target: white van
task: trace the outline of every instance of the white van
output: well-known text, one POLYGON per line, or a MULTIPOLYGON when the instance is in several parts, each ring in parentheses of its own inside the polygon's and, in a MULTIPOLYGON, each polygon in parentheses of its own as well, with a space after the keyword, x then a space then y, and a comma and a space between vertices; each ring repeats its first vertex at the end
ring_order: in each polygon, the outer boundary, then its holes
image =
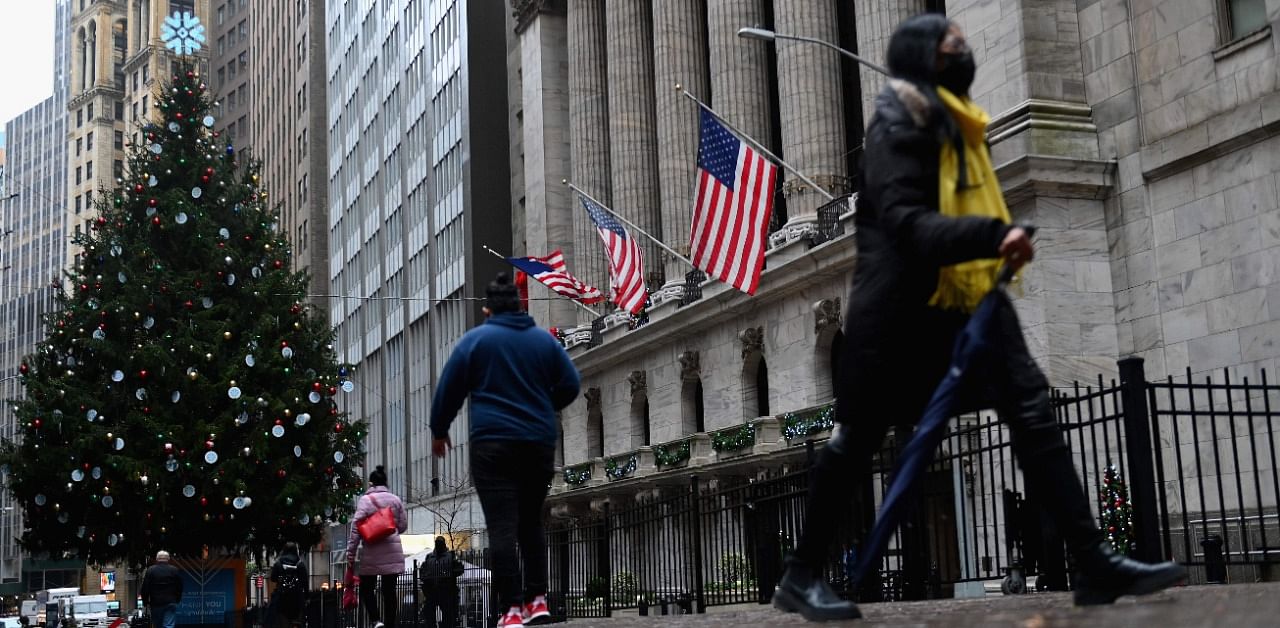
POLYGON ((103 595, 79 595, 69 598, 64 598, 61 603, 61 613, 64 620, 74 615, 78 626, 82 628, 106 628, 108 621, 107 597, 103 595))

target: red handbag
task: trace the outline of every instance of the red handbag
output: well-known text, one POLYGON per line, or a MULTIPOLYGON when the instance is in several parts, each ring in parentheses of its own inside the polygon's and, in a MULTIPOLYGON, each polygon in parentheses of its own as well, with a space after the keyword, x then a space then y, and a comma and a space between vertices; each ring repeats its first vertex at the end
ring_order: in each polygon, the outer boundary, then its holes
POLYGON ((356 523, 357 531, 366 544, 376 543, 388 537, 399 530, 394 512, 391 507, 380 507, 375 499, 370 495, 376 509, 374 513, 356 523))

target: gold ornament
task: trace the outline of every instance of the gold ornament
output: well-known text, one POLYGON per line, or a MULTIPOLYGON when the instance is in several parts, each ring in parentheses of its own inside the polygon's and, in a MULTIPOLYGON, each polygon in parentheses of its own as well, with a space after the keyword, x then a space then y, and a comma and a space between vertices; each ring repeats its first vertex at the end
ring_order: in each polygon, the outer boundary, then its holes
POLYGON ((225 341, 226 340, 231 340, 233 336, 231 332, 229 331, 225 331, 223 335, 225 341))

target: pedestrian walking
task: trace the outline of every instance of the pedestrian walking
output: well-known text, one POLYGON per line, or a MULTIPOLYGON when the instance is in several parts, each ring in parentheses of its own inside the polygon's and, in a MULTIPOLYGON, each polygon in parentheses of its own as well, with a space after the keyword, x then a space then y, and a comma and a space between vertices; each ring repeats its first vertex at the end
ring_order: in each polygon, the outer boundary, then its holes
POLYGON ((521 311, 518 291, 506 274, 499 274, 487 289, 484 324, 468 332, 458 342, 443 370, 433 398, 430 424, 434 439, 433 454, 443 457, 451 446, 449 427, 464 402, 469 398, 471 418, 469 437, 471 473, 485 517, 494 560, 493 575, 501 606, 507 609, 497 624, 502 627, 542 624, 551 620, 545 597, 548 577, 542 516, 543 505, 553 473, 555 448, 558 438, 557 411, 569 405, 579 394, 579 374, 561 345, 544 330, 538 329, 532 317, 521 311))
MULTIPOLYGON (((805 527, 772 600, 775 607, 815 621, 860 618, 856 604, 839 598, 822 577, 822 567, 842 508, 868 476, 872 459, 891 426, 909 428, 919 419, 935 388, 945 377, 955 339, 982 298, 996 287, 1001 261, 1016 268, 1032 258, 1034 250, 1027 232, 1011 223, 986 145, 987 114, 967 96, 976 71, 972 54, 959 27, 938 13, 906 19, 891 36, 886 57, 892 78, 879 95, 866 135, 864 184, 856 220, 858 257, 844 325, 837 399, 837 429, 817 458, 808 495, 805 527)), ((1174 563, 1147 565, 1114 553, 1097 527, 1067 447, 1050 408, 1047 380, 1029 355, 1011 307, 1002 316, 1013 316, 1011 337, 1001 339, 1003 351, 981 366, 986 380, 962 390, 962 410, 994 407, 1008 426, 1029 493, 1042 497, 1077 564, 1076 604, 1111 604, 1118 596, 1151 593, 1183 580, 1186 571, 1174 563)))
POLYGON ((272 618, 276 626, 287 628, 301 623, 306 594, 309 589, 309 578, 307 566, 301 559, 298 544, 289 541, 284 546, 279 556, 271 568, 269 579, 275 585, 270 605, 273 609, 272 618))
POLYGON ((427 628, 437 628, 436 613, 438 607, 441 618, 439 625, 445 628, 457 628, 457 618, 460 593, 458 579, 464 572, 465 566, 448 547, 445 538, 438 536, 435 540, 434 551, 426 556, 419 568, 419 575, 426 605, 425 610, 427 628))
POLYGON ((359 578, 359 598, 373 628, 395 628, 399 604, 397 597, 397 578, 404 570, 404 557, 400 535, 407 530, 407 519, 404 507, 399 497, 387 489, 387 475, 383 466, 379 465, 369 475, 370 487, 358 499, 348 539, 347 560, 349 565, 355 562, 359 551, 359 559, 356 573, 359 578))
POLYGON ((177 608, 183 594, 183 583, 180 572, 177 567, 171 564, 171 557, 167 551, 161 550, 155 555, 155 563, 146 570, 140 589, 140 596, 149 612, 153 628, 175 628, 177 621, 177 608))

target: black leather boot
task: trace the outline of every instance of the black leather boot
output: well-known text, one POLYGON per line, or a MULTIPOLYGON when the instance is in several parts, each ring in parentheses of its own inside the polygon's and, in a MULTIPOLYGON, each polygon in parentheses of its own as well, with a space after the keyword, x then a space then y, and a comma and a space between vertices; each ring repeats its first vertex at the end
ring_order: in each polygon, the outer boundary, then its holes
POLYGON ((1074 603, 1081 606, 1110 604, 1123 595, 1144 595, 1154 593, 1174 585, 1186 579, 1187 573, 1184 567, 1172 562, 1149 564, 1130 559, 1115 552, 1105 540, 1095 545, 1076 552, 1077 573, 1074 584, 1074 603))
POLYGON ((857 619, 863 617, 855 603, 840 598, 830 587, 820 572, 797 562, 791 562, 775 590, 772 601, 774 607, 785 612, 797 612, 807 620, 817 622, 857 619))

